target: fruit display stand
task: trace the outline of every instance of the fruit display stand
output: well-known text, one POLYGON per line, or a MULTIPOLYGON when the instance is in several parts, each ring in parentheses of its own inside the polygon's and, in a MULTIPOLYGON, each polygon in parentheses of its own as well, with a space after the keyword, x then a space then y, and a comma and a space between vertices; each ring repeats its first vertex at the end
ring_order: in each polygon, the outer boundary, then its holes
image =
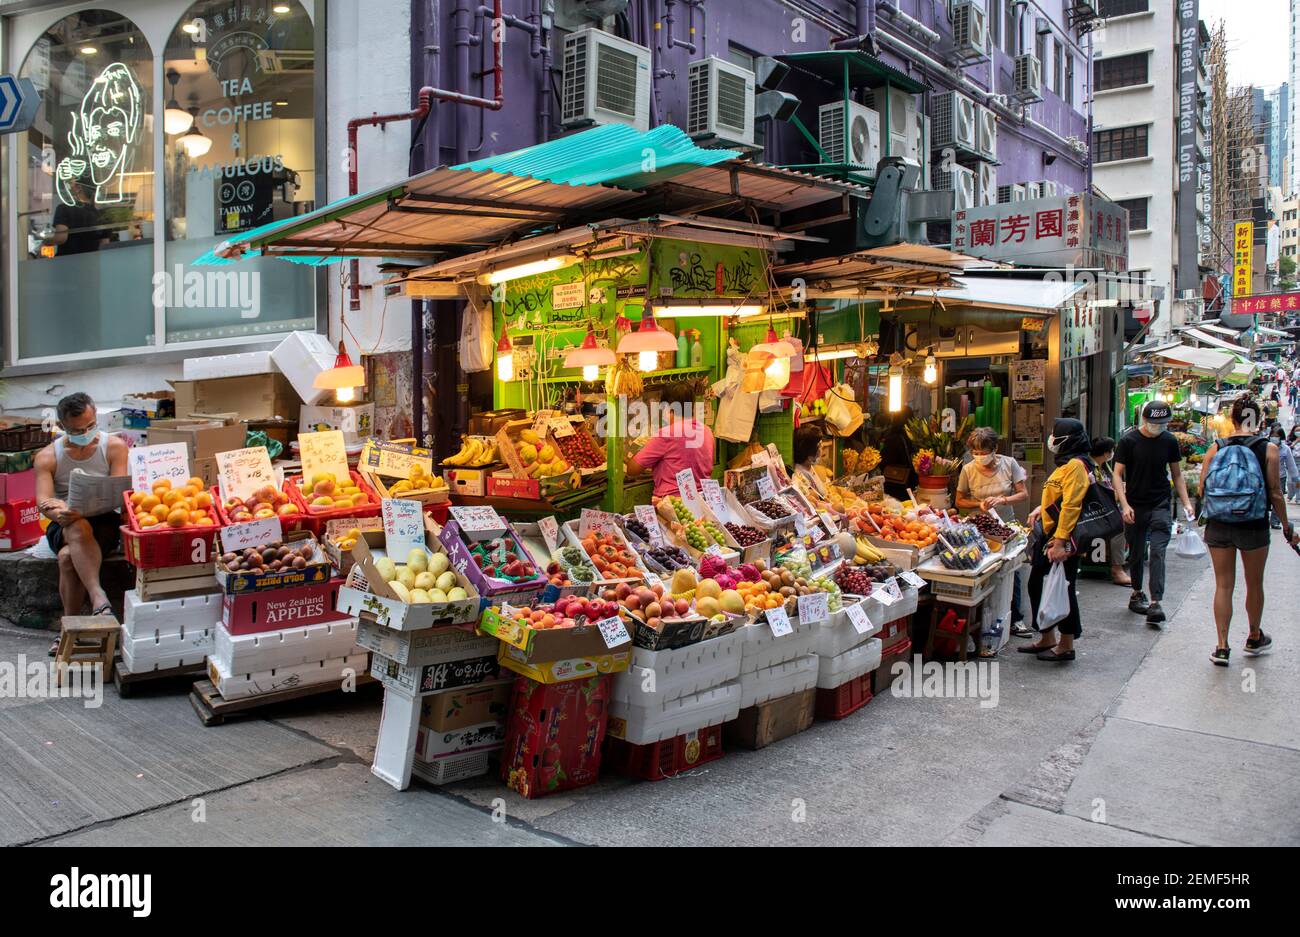
POLYGON ((338 599, 340 610, 396 631, 410 632, 448 625, 468 624, 477 620, 480 609, 480 595, 472 579, 445 549, 432 525, 426 521, 425 558, 412 569, 412 556, 406 557, 406 570, 412 573, 408 587, 394 560, 386 555, 383 530, 362 532, 353 549, 353 566, 338 599), (426 588, 424 597, 413 595, 422 574, 431 577, 432 592, 426 588))
POLYGON ((427 505, 446 503, 450 497, 449 483, 445 478, 432 473, 432 454, 430 450, 416 447, 413 440, 403 440, 391 443, 382 443, 370 438, 363 448, 357 464, 358 474, 381 499, 400 499, 417 501, 427 505))
MULTIPOLYGON (((379 498, 357 471, 350 471, 351 487, 356 488, 365 501, 360 503, 357 496, 350 497, 346 506, 341 507, 333 506, 335 500, 330 494, 320 493, 325 489, 319 482, 312 488, 316 496, 309 504, 301 489, 303 481, 301 476, 285 479, 285 490, 307 520, 306 528, 319 536, 328 520, 349 517, 378 517, 382 509, 379 498), (332 502, 328 505, 323 502, 328 498, 332 502)), ((332 490, 337 490, 335 482, 327 482, 332 490)))
POLYGON ((268 487, 258 494, 266 500, 251 500, 251 504, 239 498, 233 498, 223 501, 218 486, 210 489, 223 528, 257 519, 256 514, 259 509, 265 519, 268 507, 280 518, 281 528, 286 535, 304 531, 316 533, 310 520, 300 506, 292 500, 291 494, 286 487, 280 490, 268 487))

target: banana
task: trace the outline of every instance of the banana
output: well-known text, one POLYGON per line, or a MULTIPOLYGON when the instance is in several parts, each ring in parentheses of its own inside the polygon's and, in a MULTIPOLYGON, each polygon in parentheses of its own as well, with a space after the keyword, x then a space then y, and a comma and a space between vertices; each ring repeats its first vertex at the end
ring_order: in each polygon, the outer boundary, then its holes
POLYGON ((462 466, 467 464, 469 454, 471 450, 471 444, 473 441, 463 437, 461 449, 454 455, 444 460, 444 464, 455 466, 462 466))
POLYGON ((496 445, 480 444, 480 455, 469 464, 474 467, 482 467, 498 461, 498 454, 496 445))

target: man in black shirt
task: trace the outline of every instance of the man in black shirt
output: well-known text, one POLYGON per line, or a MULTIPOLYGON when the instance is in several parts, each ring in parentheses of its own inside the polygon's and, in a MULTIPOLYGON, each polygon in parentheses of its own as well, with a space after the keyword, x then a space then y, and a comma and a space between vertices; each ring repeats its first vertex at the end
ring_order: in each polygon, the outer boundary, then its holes
POLYGON ((1152 401, 1143 406, 1141 427, 1127 431, 1117 445, 1113 478, 1114 488, 1124 519, 1133 591, 1129 605, 1131 611, 1146 616, 1149 625, 1158 627, 1166 618, 1160 604, 1165 589, 1165 555, 1172 533, 1170 505, 1171 477, 1188 520, 1194 517, 1181 467, 1181 451, 1177 440, 1166 428, 1173 416, 1168 403, 1152 401), (1143 592, 1143 555, 1148 536, 1150 540, 1151 601, 1149 605, 1143 592))

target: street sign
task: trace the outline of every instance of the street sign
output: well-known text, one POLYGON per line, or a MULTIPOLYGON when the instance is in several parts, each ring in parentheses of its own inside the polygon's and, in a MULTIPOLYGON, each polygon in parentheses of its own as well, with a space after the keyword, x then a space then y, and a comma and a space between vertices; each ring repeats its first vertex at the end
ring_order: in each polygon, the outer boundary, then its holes
POLYGON ((10 134, 23 132, 31 127, 41 103, 40 95, 31 79, 21 78, 8 74, 0 75, 0 134, 10 134))

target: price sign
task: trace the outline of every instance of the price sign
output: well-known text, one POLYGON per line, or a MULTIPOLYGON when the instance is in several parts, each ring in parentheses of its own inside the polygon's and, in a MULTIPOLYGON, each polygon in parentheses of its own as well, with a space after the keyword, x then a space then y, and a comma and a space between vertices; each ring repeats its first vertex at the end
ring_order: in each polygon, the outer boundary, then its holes
MULTIPOLYGON (((887 583, 872 589, 871 594, 871 598, 888 607, 896 603, 899 599, 888 587, 887 583)), ((897 588, 895 582, 895 589, 897 588)))
POLYGON ((705 553, 711 555, 721 558, 723 554, 721 548, 716 543, 712 543, 706 548, 705 553))
POLYGON ((246 500, 259 489, 269 486, 276 487, 277 477, 272 467, 268 451, 264 446, 260 446, 217 454, 219 485, 225 501, 235 497, 246 500))
POLYGON ((554 516, 539 518, 538 525, 539 531, 544 539, 548 552, 553 555, 559 550, 560 544, 558 522, 554 516))
POLYGON ((646 585, 653 589, 654 587, 663 585, 662 580, 658 575, 651 571, 647 570, 644 575, 646 585))
POLYGON ((190 477, 186 443, 180 442, 129 449, 128 457, 133 491, 149 492, 155 483, 161 480, 171 480, 173 489, 183 488, 190 477))
POLYGON ((695 482, 693 470, 684 469, 676 474, 675 479, 681 497, 688 506, 692 506, 699 501, 699 497, 695 482))
POLYGON ((608 649, 612 649, 628 643, 631 639, 621 618, 616 616, 596 622, 596 625, 608 649))
POLYGON ((282 542, 284 537, 280 517, 274 517, 222 528, 220 534, 223 552, 234 553, 252 547, 258 547, 269 544, 282 542))
POLYGON ((839 529, 836 519, 828 511, 820 511, 820 517, 827 531, 831 533, 836 533, 839 529))
POLYGON ((802 514, 796 511, 794 517, 796 530, 801 537, 807 535, 808 531, 807 523, 802 514))
POLYGON ((825 535, 820 526, 814 526, 809 529, 809 534, 814 544, 818 543, 824 539, 825 535))
POLYGON ((422 503, 416 501, 389 499, 383 499, 382 507, 386 548, 388 556, 397 560, 406 558, 413 550, 425 548, 425 529, 422 503))
POLYGON ((298 438, 304 481, 310 483, 318 474, 329 474, 337 481, 350 479, 344 436, 342 431, 299 434, 298 438))
POLYGON ((766 610, 765 615, 773 636, 779 638, 793 633, 793 627, 784 608, 779 607, 766 610))
POLYGON ((658 547, 663 545, 663 533, 655 509, 649 505, 637 505, 634 509, 635 516, 647 530, 649 537, 650 546, 658 547))
POLYGON ((824 592, 816 592, 806 595, 800 596, 797 601, 799 619, 804 622, 813 623, 826 621, 829 617, 828 595, 824 592))
POLYGON ((770 500, 775 497, 775 487, 770 475, 764 474, 756 479, 756 486, 760 500, 770 500))
POLYGON ((869 633, 874 628, 860 602, 846 607, 846 614, 849 621, 857 633, 861 635, 869 633))
POLYGON ((369 438, 359 459, 359 466, 370 472, 386 477, 406 479, 411 478, 413 466, 419 465, 425 476, 431 475, 433 463, 431 450, 402 444, 386 443, 369 438))
POLYGON ((551 433, 557 438, 565 438, 575 435, 573 425, 569 420, 562 418, 552 418, 548 423, 551 433))
POLYGON ((904 571, 899 575, 904 581, 918 590, 927 585, 926 581, 914 572, 910 571, 904 571))
POLYGON ((455 506, 449 509, 451 516, 462 530, 468 533, 487 533, 489 537, 506 528, 506 524, 494 508, 483 506, 468 507, 464 506, 455 506))
POLYGON ((704 502, 719 521, 724 523, 730 520, 730 513, 727 508, 722 491, 716 480, 708 478, 701 481, 701 492, 704 502))
POLYGON ((615 530, 615 515, 602 511, 591 509, 583 509, 580 516, 579 527, 579 537, 584 538, 592 531, 607 532, 615 530))

